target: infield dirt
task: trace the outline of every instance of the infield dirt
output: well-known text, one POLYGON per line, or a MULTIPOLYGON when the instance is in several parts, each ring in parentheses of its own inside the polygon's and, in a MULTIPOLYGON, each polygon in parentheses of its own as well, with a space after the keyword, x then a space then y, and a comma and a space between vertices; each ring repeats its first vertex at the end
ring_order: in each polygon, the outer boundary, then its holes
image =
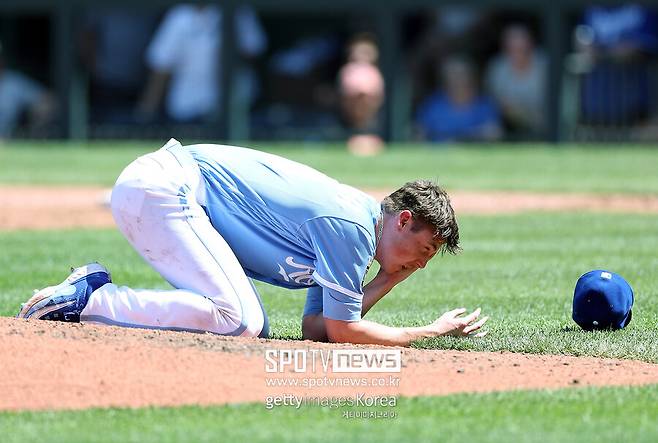
MULTIPOLYGON (((114 223, 108 207, 110 190, 99 187, 64 187, 0 186, 0 230, 35 229, 94 228, 113 227, 114 223)), ((460 215, 479 215, 510 214, 528 211, 585 211, 639 213, 658 213, 658 196, 630 195, 566 194, 490 191, 486 192, 451 191, 450 195, 455 211, 460 215)), ((379 200, 388 194, 391 190, 369 189, 369 193, 379 200)))
MULTIPOLYGON (((371 387, 358 386, 286 387, 267 386, 267 379, 300 379, 307 377, 343 378, 346 374, 322 373, 266 373, 264 349, 356 349, 364 346, 333 345, 310 342, 235 338, 167 331, 140 330, 87 324, 75 324, 6 318, 0 318, 0 351, 3 377, 0 381, 0 410, 79 409, 93 407, 138 407, 151 405, 168 406, 193 404, 212 405, 252 401, 264 402, 267 396, 290 394, 298 396, 347 396, 359 392, 366 396, 389 395, 444 395, 463 392, 488 392, 517 389, 558 388, 579 386, 634 385, 658 383, 658 365, 635 361, 566 356, 402 349, 402 372, 391 374, 399 378, 399 386, 371 387)), ((348 374, 369 379, 390 374, 348 374)))

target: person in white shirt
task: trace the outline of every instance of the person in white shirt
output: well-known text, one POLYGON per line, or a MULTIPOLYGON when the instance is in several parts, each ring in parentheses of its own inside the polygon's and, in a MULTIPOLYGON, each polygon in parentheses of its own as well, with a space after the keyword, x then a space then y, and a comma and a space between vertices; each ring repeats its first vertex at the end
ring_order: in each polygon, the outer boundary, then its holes
MULTIPOLYGON (((163 102, 166 116, 175 122, 196 122, 218 110, 221 99, 221 74, 222 26, 223 14, 221 9, 214 5, 193 5, 183 4, 174 7, 166 14, 147 49, 146 62, 152 72, 136 109, 139 120, 153 120, 163 102)), ((266 37, 255 13, 249 8, 237 8, 235 16, 235 28, 238 53, 244 58, 252 58, 262 53, 266 46, 266 37)), ((255 89, 253 76, 249 71, 241 70, 238 76, 238 87, 245 100, 251 100, 255 89)))

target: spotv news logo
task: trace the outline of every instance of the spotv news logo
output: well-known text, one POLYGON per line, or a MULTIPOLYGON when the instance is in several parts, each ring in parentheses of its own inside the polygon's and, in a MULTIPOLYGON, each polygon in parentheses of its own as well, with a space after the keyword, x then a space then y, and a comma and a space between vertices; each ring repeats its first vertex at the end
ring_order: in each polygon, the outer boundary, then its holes
POLYGON ((401 349, 361 349, 357 350, 339 349, 330 350, 312 349, 266 349, 265 354, 265 371, 269 373, 281 373, 288 370, 303 373, 310 372, 315 373, 321 371, 325 373, 330 370, 335 373, 370 372, 370 373, 401 372, 401 349))

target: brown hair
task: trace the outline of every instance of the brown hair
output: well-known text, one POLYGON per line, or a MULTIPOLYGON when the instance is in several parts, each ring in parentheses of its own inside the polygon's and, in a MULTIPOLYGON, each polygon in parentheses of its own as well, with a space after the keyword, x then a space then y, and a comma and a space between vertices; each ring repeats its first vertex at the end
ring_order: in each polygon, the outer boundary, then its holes
POLYGON ((383 210, 389 214, 396 213, 403 210, 409 210, 415 219, 428 225, 436 231, 434 235, 442 240, 441 252, 458 253, 461 249, 459 245, 459 233, 457 221, 447 193, 437 184, 428 180, 417 180, 406 184, 385 198, 382 203, 383 210))

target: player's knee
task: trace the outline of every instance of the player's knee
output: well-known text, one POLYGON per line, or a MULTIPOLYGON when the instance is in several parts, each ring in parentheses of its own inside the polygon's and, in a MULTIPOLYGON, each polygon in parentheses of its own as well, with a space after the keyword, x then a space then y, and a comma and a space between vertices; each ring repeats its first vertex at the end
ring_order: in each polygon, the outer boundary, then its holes
POLYGON ((263 338, 269 338, 269 323, 268 318, 265 312, 261 311, 262 312, 255 313, 248 318, 245 323, 245 331, 240 335, 244 336, 263 338))
POLYGON ((245 329, 248 325, 240 309, 225 309, 217 309, 218 313, 221 318, 222 330, 223 328, 226 334, 233 334, 237 331, 238 333, 241 329, 245 329))

